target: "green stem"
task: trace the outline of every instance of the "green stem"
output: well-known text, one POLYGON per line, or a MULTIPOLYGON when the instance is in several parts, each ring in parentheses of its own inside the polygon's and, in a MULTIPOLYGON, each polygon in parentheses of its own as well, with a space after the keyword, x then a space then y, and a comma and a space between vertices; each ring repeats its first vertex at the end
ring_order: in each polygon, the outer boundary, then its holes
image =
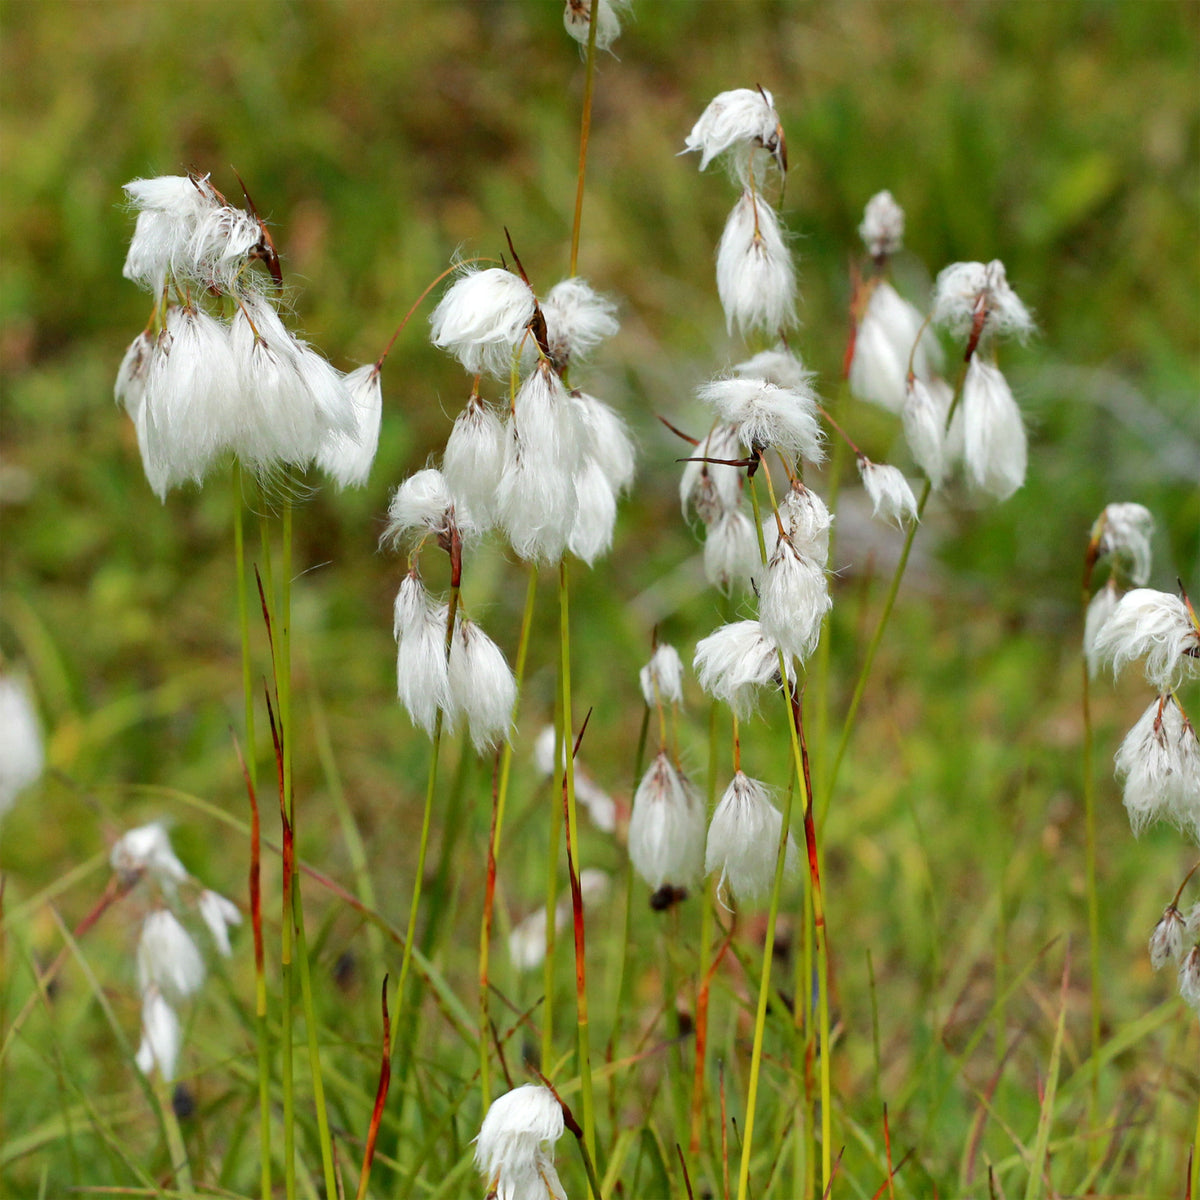
MULTIPOLYGON (((1091 1064, 1090 1111, 1093 1119, 1099 1099, 1099 1052, 1101 1035, 1099 902, 1097 882, 1096 809, 1096 791, 1093 766, 1094 734, 1091 712, 1089 665, 1085 654, 1081 658, 1081 700, 1083 724, 1082 768, 1085 811, 1085 858, 1089 944, 1091 1064)), ((1082 603, 1085 623, 1090 597, 1091 576, 1095 557, 1089 552, 1085 568, 1082 589, 1082 603)))
MULTIPOLYGON (((486 1112, 491 1102, 490 1075, 490 995, 489 978, 490 946, 498 848, 504 819, 512 761, 512 742, 510 737, 503 746, 500 757, 498 786, 488 856, 487 888, 480 933, 479 964, 479 1044, 482 1111, 486 1112)), ((525 667, 537 591, 537 569, 531 565, 514 672, 518 690, 512 714, 514 728, 517 722, 525 667)))
POLYGON ((602 0, 592 0, 585 65, 585 81, 581 120, 580 148, 570 254, 569 275, 574 276, 577 272, 578 258, 581 230, 586 168, 593 100, 596 50, 597 13, 602 0))
MULTIPOLYGON (((246 568, 243 499, 243 478, 240 461, 235 458, 232 470, 232 492, 239 633, 241 642, 245 732, 245 765, 252 787, 257 787, 253 675, 251 659, 248 584, 246 568)), ((270 1051, 265 974, 261 965, 256 961, 255 999, 259 1105, 260 1185, 262 1200, 270 1200, 272 1188, 270 1097, 270 1051)))
POLYGON ((171 1159, 170 1166, 171 1173, 177 1180, 180 1194, 187 1197, 193 1193, 194 1186, 189 1157, 172 1101, 168 1085, 162 1078, 157 1068, 154 1073, 154 1092, 161 1111, 168 1150, 171 1159))
MULTIPOLYGON (((573 735, 571 692, 568 562, 564 556, 559 565, 560 633, 560 669, 563 751, 562 770, 566 801, 568 868, 573 880, 573 888, 578 894, 579 856, 572 739, 573 735)), ((581 1103, 585 1145, 593 1162, 596 1157, 594 1098, 591 1067, 588 1000, 587 996, 584 927, 581 919, 576 921, 574 945, 575 961, 578 1050, 581 1085, 581 1103)), ((548 927, 553 925, 553 909, 548 908, 548 927)))

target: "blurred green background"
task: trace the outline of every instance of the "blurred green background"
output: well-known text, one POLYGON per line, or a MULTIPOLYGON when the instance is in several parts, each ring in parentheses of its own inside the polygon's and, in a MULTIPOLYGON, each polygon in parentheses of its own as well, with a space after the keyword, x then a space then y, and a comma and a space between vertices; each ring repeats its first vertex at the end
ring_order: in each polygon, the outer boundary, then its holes
MULTIPOLYGON (((1139 500, 1159 519, 1153 586, 1200 585, 1200 4, 1111 2, 898 3, 641 2, 598 73, 580 272, 620 301, 622 332, 574 379, 624 412, 640 440, 640 472, 607 561, 576 572, 576 704, 597 706, 586 746, 607 786, 626 790, 640 709, 635 680, 655 625, 684 652, 719 621, 676 501, 679 447, 653 416, 696 426, 693 387, 745 353, 726 333, 713 282, 712 254, 734 192, 725 178, 676 155, 697 115, 717 90, 759 84, 774 91, 792 159, 784 207, 800 258, 803 326, 794 342, 828 397, 837 394, 857 225, 866 199, 886 186, 908 212, 899 285, 920 304, 936 271, 953 260, 999 258, 1040 326, 1035 340, 1000 352, 1032 433, 1028 485, 999 508, 956 492, 933 510, 877 672, 830 824, 831 926, 848 928, 844 970, 861 974, 865 946, 899 997, 919 1007, 943 984, 947 958, 986 902, 1013 916, 1014 961, 1056 934, 1084 937, 1077 772, 1079 580, 1088 527, 1107 501, 1139 500)), ((299 328, 344 370, 377 357, 408 307, 454 253, 499 255, 507 227, 536 288, 566 273, 583 72, 554 0, 459 3, 4 2, 0 7, 0 293, 2 598, 0 652, 32 677, 57 774, 7 818, 0 845, 12 895, 23 897, 98 851, 116 828, 163 813, 137 786, 177 787, 239 814, 245 803, 228 737, 241 708, 228 487, 219 477, 158 502, 143 479, 131 424, 110 400, 114 373, 150 304, 120 273, 133 218, 121 205, 125 180, 195 168, 235 197, 237 170, 274 230, 299 328)), ((404 915, 427 745, 394 702, 391 602, 402 564, 375 548, 391 488, 441 446, 469 385, 455 364, 426 345, 428 304, 401 335, 384 373, 385 415, 372 482, 359 493, 316 492, 297 515, 299 695, 319 697, 386 910, 404 915)), ((1097 688, 1105 937, 1114 970, 1113 1022, 1170 992, 1144 965, 1144 937, 1189 861, 1175 834, 1159 830, 1134 844, 1106 769, 1109 752, 1148 699, 1134 679, 1097 688)), ((872 582, 898 544, 885 534, 854 541, 848 515, 834 622, 835 714, 870 625, 872 582)), ((511 653, 525 587, 517 567, 486 551, 468 571, 467 603, 511 653)), ((178 845, 197 875, 235 892, 245 867, 193 813, 179 810, 178 845)), ((549 713, 552 612, 549 586, 528 694, 526 738, 549 713)), ((911 469, 891 417, 854 404, 846 415, 866 449, 911 469)), ((346 865, 317 803, 301 848, 337 876, 346 865)), ((300 753, 301 794, 323 795, 316 756, 300 753)), ((764 742, 753 770, 784 775, 785 748, 764 742)), ((702 762, 703 703, 694 689, 693 763, 702 762)), ((485 803, 469 815, 472 855, 487 833, 485 803)), ((64 903, 78 917, 96 893, 82 889, 64 903)))

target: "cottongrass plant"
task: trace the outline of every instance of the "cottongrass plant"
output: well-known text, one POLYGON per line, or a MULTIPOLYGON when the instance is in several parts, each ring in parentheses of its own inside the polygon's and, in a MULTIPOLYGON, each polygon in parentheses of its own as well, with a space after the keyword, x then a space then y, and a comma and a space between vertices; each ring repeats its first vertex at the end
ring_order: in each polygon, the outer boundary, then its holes
MULTIPOLYGON (((953 263, 941 272, 926 306, 900 294, 891 266, 904 245, 905 213, 890 191, 869 199, 859 228, 865 257, 852 271, 851 333, 836 394, 805 365, 796 315, 800 286, 783 209, 788 147, 774 94, 757 86, 717 94, 683 141, 701 171, 723 165, 737 193, 715 251, 715 298, 744 351, 694 391, 703 416, 690 435, 678 491, 684 516, 702 528, 704 574, 718 594, 719 623, 683 653, 658 637, 637 678, 645 708, 628 803, 585 773, 588 739, 573 711, 569 560, 592 565, 612 550, 618 502, 633 481, 634 445, 619 413, 579 386, 588 358, 618 332, 616 305, 577 274, 596 53, 612 48, 628 6, 596 0, 566 0, 564 28, 582 47, 586 73, 569 272, 551 287, 508 246, 502 260, 455 261, 429 319, 429 339, 464 368, 463 401, 440 453, 393 488, 381 544, 397 556, 393 620, 399 705, 429 742, 422 824, 405 927, 391 928, 365 896, 335 895, 399 948, 400 972, 384 985, 380 1079, 369 1133, 347 1132, 351 1111, 327 1113, 323 1079, 346 1083, 321 1043, 297 871, 290 633, 293 501, 320 471, 342 488, 368 480, 382 419, 382 357, 345 375, 289 329, 276 247, 252 203, 236 208, 200 174, 132 181, 126 192, 138 218, 124 273, 152 295, 151 317, 121 362, 115 392, 133 424, 148 484, 158 497, 233 465, 245 700, 245 772, 253 811, 252 898, 262 1195, 316 1192, 296 1136, 307 1125, 294 1065, 295 1008, 302 1004, 326 1195, 341 1194, 336 1141, 363 1143, 358 1197, 366 1196, 377 1137, 402 1194, 419 1194, 431 1147, 448 1134, 463 1153, 439 1194, 467 1193, 472 1128, 479 1193, 505 1200, 565 1200, 554 1147, 571 1130, 595 1200, 629 1187, 623 1168, 652 1141, 664 1187, 680 1161, 683 1195, 835 1195, 842 1143, 867 1137, 833 1091, 839 1053, 830 936, 852 938, 852 922, 829 928, 823 829, 866 686, 930 495, 959 478, 978 500, 1005 501, 1025 482, 1028 447, 1022 414, 1000 366, 1003 341, 1030 336, 1034 322, 997 261, 953 263), (825 730, 837 548, 836 501, 851 454, 875 518, 903 538, 900 558, 869 634, 840 730, 825 730), (474 1014, 466 1010, 421 933, 455 911, 445 881, 457 832, 453 810, 432 890, 426 868, 441 795, 457 798, 472 770, 492 776, 474 1014), (278 997, 268 994, 261 905, 260 793, 243 497, 264 508, 258 582, 270 648, 266 707, 280 794, 283 885, 278 997), (603 1069, 594 1073, 586 933, 605 910, 610 874, 581 862, 580 805, 604 848, 627 850, 625 926, 615 981, 604 980, 614 1016, 603 1069), (505 823, 517 747, 531 741, 551 799, 536 830, 546 877, 542 902, 515 896, 522 852, 505 823), (539 574, 556 572, 559 627, 553 726, 534 740, 521 718, 539 574), (519 630, 497 629, 472 590, 485 541, 520 563, 528 578, 519 630), (922 487, 854 443, 852 396, 884 409, 907 444, 922 487), (478 1061, 442 1078, 420 1060, 424 995, 431 994, 478 1061), (659 918, 655 983, 636 977, 629 900, 643 885, 659 918), (491 961, 498 912, 513 974, 541 973, 541 997, 525 1011, 499 991, 491 961), (574 948, 575 1032, 565 1048, 556 989, 556 947, 570 928, 574 948), (689 668, 708 701, 708 759, 697 769, 688 711, 689 668), (769 776, 768 709, 782 703, 787 724, 788 777, 769 776), (663 1119, 625 1085, 635 1071, 662 1081, 663 1119), (786 930, 798 943, 790 992, 772 977, 786 930), (457 780, 447 786, 439 769, 445 738, 458 733, 464 747, 457 780), (712 1018, 727 1019, 731 1061, 713 1070, 712 1018), (778 1143, 764 1149, 774 1092, 778 1143), (569 893, 559 884, 564 836, 569 893), (508 929, 507 907, 529 914, 508 929)), ((1200 743, 1179 694, 1200 663, 1200 628, 1188 598, 1150 590, 1150 513, 1128 503, 1109 506, 1093 531, 1085 575, 1084 692, 1100 666, 1142 663, 1155 697, 1116 753, 1116 771, 1134 832, 1162 820, 1200 838, 1200 743), (1110 576, 1093 592, 1093 568, 1103 562, 1110 576)), ((184 1012, 203 995, 208 953, 190 931, 202 929, 221 958, 238 949, 242 908, 191 878, 157 823, 127 832, 112 849, 113 894, 136 902, 141 1039, 131 1059, 159 1097, 177 1190, 193 1190, 188 1152, 166 1096, 184 1052, 184 1012)), ((1183 1000, 1200 1011, 1200 903, 1187 903, 1188 874, 1149 938, 1152 966, 1174 966, 1183 1000)), ((1099 1050, 1094 794, 1086 793, 1094 1064, 1099 1050)), ((0 805, 38 777, 41 751, 0 760, 0 805)), ((895 1175, 885 1114, 887 1184, 895 1175)))

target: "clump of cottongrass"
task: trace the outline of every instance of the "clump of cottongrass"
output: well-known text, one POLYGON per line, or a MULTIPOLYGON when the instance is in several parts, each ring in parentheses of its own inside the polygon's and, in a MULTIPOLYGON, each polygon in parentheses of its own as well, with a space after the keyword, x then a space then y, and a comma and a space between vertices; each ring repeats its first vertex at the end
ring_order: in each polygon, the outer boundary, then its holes
POLYGON ((124 190, 139 215, 125 264, 125 275, 155 296, 149 325, 130 345, 119 368, 113 394, 133 420, 147 481, 160 497, 187 480, 200 484, 218 461, 230 454, 261 478, 270 478, 282 468, 320 465, 342 487, 365 483, 377 443, 381 408, 378 363, 344 376, 283 324, 262 274, 251 269, 255 261, 265 263, 276 286, 282 282, 279 260, 266 227, 252 207, 248 211, 232 207, 206 177, 192 174, 131 181, 124 190))
POLYGON ((228 930, 241 924, 241 910, 226 897, 206 887, 192 877, 175 854, 164 825, 155 822, 126 831, 112 846, 109 858, 122 892, 132 893, 149 907, 141 923, 135 961, 142 1006, 142 1036, 134 1061, 147 1076, 156 1069, 166 1083, 174 1079, 182 1043, 182 1028, 177 1009, 200 991, 207 975, 203 954, 178 914, 194 912, 206 927, 219 953, 226 958, 233 953, 228 930))

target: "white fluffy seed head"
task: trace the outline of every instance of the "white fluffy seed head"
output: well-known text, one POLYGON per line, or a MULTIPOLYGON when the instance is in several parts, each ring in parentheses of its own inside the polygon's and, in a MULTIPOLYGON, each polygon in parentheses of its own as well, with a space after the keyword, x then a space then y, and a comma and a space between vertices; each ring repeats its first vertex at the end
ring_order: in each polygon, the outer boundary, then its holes
POLYGON ((576 511, 567 542, 568 550, 590 566, 611 547, 617 512, 617 498, 606 472, 596 458, 586 457, 577 471, 574 480, 576 511))
POLYGON ((496 495, 504 460, 505 433, 502 423, 493 410, 473 394, 466 406, 456 419, 445 447, 442 470, 452 494, 461 498, 481 531, 495 523, 496 495))
POLYGON ((796 324, 795 308, 797 292, 794 263, 785 243, 779 220, 773 208, 754 191, 747 189, 729 215, 718 247, 716 273, 718 293, 727 318, 727 327, 731 334, 736 327, 743 336, 757 330, 773 335, 796 324))
POLYGON ((945 424, 946 411, 935 396, 935 390, 919 378, 913 378, 906 386, 906 395, 901 411, 904 434, 914 460, 926 475, 934 489, 940 489, 948 470, 945 424))
POLYGON ((635 464, 634 444, 625 423, 613 408, 598 399, 580 391, 570 393, 574 405, 583 446, 582 453, 594 459, 602 469, 613 491, 619 494, 629 487, 633 479, 635 464))
POLYGON ((1101 657, 1098 650, 1098 638, 1101 631, 1119 602, 1120 593, 1112 578, 1096 592, 1089 603, 1085 617, 1083 648, 1090 678, 1095 678, 1101 665, 1101 657))
MULTIPOLYGON (((615 302, 595 291, 584 279, 571 276, 552 287, 540 304, 546 323, 546 333, 549 356, 556 369, 561 372, 574 360, 584 356, 602 342, 615 335, 619 329, 615 302)), ((606 3, 604 9, 611 7, 606 3)))
POLYGON ((874 285, 865 310, 855 333, 854 351, 849 374, 849 386, 854 394, 893 412, 900 412, 905 401, 910 360, 915 377, 927 380, 941 365, 940 349, 922 314, 884 280, 874 285))
POLYGON ((445 644, 447 609, 433 602, 416 574, 411 571, 402 582, 394 605, 394 633, 397 640, 397 695, 415 723, 432 735, 438 711, 442 711, 453 725, 454 710, 450 689, 445 644))
POLYGON ((1200 747, 1194 730, 1172 698, 1160 697, 1151 704, 1123 741, 1115 757, 1115 772, 1124 785, 1123 799, 1135 835, 1154 821, 1166 820, 1200 841, 1200 747))
POLYGON ((1193 1011, 1200 1014, 1200 945, 1194 946, 1181 958, 1178 973, 1178 980, 1180 996, 1193 1011))
POLYGON ((146 382, 156 339, 144 330, 129 346, 122 360, 114 386, 114 400, 125 408, 130 417, 136 423, 143 401, 146 382))
POLYGON ((1131 662, 1144 658, 1145 679, 1160 692, 1174 691, 1184 680, 1200 674, 1200 659, 1195 655, 1200 648, 1200 635, 1184 603, 1178 596, 1146 588, 1139 588, 1124 594, 1096 636, 1095 652, 1099 661, 1111 663, 1116 676, 1131 662))
POLYGON ((952 264, 939 273, 935 286, 933 320, 958 338, 967 339, 977 327, 982 337, 993 335, 1013 335, 1023 339, 1033 331, 1034 323, 1028 311, 1008 283, 1004 266, 998 259, 989 263, 963 262, 952 264))
POLYGON ((584 441, 576 408, 556 373, 544 362, 523 383, 515 398, 512 415, 507 425, 504 461, 497 493, 498 518, 518 556, 530 561, 553 562, 562 557, 575 522, 578 504, 574 483, 584 441))
POLYGON ((754 524, 739 507, 721 512, 707 527, 704 545, 704 563, 705 575, 709 583, 724 593, 735 587, 747 587, 758 574, 761 561, 754 524))
POLYGON ((646 705, 652 708, 662 704, 682 704, 683 663, 677 651, 671 644, 661 643, 655 649, 650 660, 639 672, 639 682, 646 705))
POLYGON ((144 993, 150 987, 156 987, 171 999, 183 999, 197 992, 204 982, 205 970, 203 959, 193 939, 169 910, 160 908, 147 916, 143 924, 137 951, 137 966, 140 990, 144 993))
POLYGON ((395 489, 388 509, 388 523, 380 539, 383 544, 396 545, 410 534, 447 536, 456 520, 455 503, 443 473, 435 468, 425 468, 408 477, 395 489))
POLYGON ((157 294, 162 292, 168 275, 192 279, 194 263, 190 251, 192 238, 203 215, 219 207, 220 201, 207 179, 190 176, 165 176, 131 181, 123 187, 132 206, 139 212, 123 270, 123 276, 157 294))
POLYGON ((131 884, 143 874, 149 874, 159 886, 171 891, 188 878, 188 873, 174 853, 167 831, 161 823, 153 822, 127 831, 114 844, 110 853, 110 865, 125 883, 131 884))
POLYGON ((680 484, 680 497, 683 514, 686 519, 690 509, 695 511, 705 525, 711 525, 723 512, 740 507, 743 468, 725 464, 740 459, 742 452, 737 430, 732 425, 717 423, 692 451, 682 473, 680 484), (708 458, 722 460, 726 462, 711 462, 699 461, 708 458))
POLYGON ((138 421, 139 440, 150 484, 162 499, 171 488, 189 480, 200 483, 220 453, 234 446, 241 423, 242 390, 228 328, 197 308, 176 306, 168 309, 165 324, 151 355, 138 421))
POLYGON ((828 565, 830 534, 833 518, 820 496, 806 487, 800 480, 795 479, 779 503, 779 521, 772 512, 763 521, 764 543, 769 559, 777 551, 780 523, 797 553, 810 559, 822 568, 828 565))
POLYGON ((1020 410, 1001 371, 994 365, 984 362, 976 354, 968 366, 962 393, 964 460, 968 481, 976 488, 1004 501, 1024 484, 1027 464, 1027 439, 1020 410))
MULTIPOLYGON (((705 875, 719 873, 718 894, 727 888, 740 903, 750 902, 768 892, 772 886, 783 817, 770 801, 765 787, 739 770, 715 810, 708 830, 705 860, 705 875)), ((799 862, 797 847, 789 830, 785 859, 785 875, 794 876, 799 862)))
POLYGON ((760 378, 736 377, 711 381, 696 390, 700 400, 713 406, 720 421, 732 426, 739 440, 753 452, 763 448, 773 448, 793 460, 802 457, 814 465, 823 461, 822 434, 816 412, 816 396, 810 385, 803 388, 784 388, 760 378))
POLYGON ((540 1197, 535 1187, 538 1168, 547 1168, 559 1190, 541 1193, 553 1196, 562 1196, 553 1165, 553 1144, 564 1134, 563 1110, 552 1092, 542 1085, 526 1084, 504 1094, 491 1104, 476 1140, 475 1163, 498 1195, 510 1200, 540 1197))
POLYGON ((1115 574, 1132 585, 1142 588, 1149 579, 1151 567, 1151 540, 1154 530, 1154 518, 1148 509, 1138 503, 1113 503, 1106 506, 1093 529, 1093 536, 1097 538, 1097 557, 1109 557, 1115 574))
MULTIPOLYGON (((739 717, 746 717, 752 709, 758 687, 770 685, 778 687, 780 682, 778 645, 768 638, 758 620, 745 620, 722 626, 697 644, 693 665, 702 688, 714 698, 726 702, 739 717)), ((790 680, 795 669, 785 655, 785 662, 790 680)))
POLYGON ((875 463, 860 454, 858 458, 858 466, 865 489, 873 504, 873 516, 885 521, 894 521, 901 527, 906 519, 916 523, 918 519, 916 499, 909 484, 900 470, 893 466, 875 463))
POLYGON ((40 726, 32 700, 24 683, 17 676, 3 675, 0 679, 0 817, 11 808, 20 792, 37 782, 44 770, 44 751, 40 726))
POLYGON ((699 877, 703 859, 705 828, 704 806, 696 789, 674 763, 664 749, 656 757, 644 775, 635 793, 628 834, 628 847, 631 861, 641 877, 656 891, 666 885, 690 887, 699 877))
MULTIPOLYGON (((608 50, 621 32, 621 19, 629 8, 630 0, 601 0, 595 38, 596 49, 608 50)), ((564 11, 564 26, 568 34, 584 48, 588 44, 593 0, 566 0, 564 11)))
POLYGON ((500 376, 508 376, 513 355, 534 315, 536 302, 530 287, 517 275, 502 268, 479 270, 465 267, 431 314, 431 339, 434 345, 452 353, 470 374, 488 372, 500 376))
POLYGON ((178 1016, 157 987, 151 986, 143 991, 142 1010, 142 1032, 140 1044, 135 1057, 135 1064, 144 1075, 149 1075, 157 1067, 163 1081, 169 1083, 174 1079, 178 1058, 182 1043, 182 1031, 178 1016))
POLYGON ((863 220, 858 231, 869 254, 877 259, 895 254, 901 247, 905 228, 905 213, 887 189, 872 196, 865 207, 863 220))
POLYGON ((803 393, 810 390, 815 373, 808 370, 791 350, 782 346, 762 351, 754 355, 749 359, 735 365, 732 369, 736 376, 762 379, 783 388, 791 389, 803 393))
POLYGON ((232 952, 228 931, 230 927, 240 925, 242 921, 241 913, 235 904, 227 898, 206 888, 201 894, 198 901, 198 910, 215 943, 220 954, 229 958, 232 952))
POLYGON ((321 470, 332 477, 339 488, 360 487, 366 484, 377 452, 382 413, 381 371, 378 364, 365 364, 344 376, 342 382, 352 404, 354 427, 349 432, 338 429, 330 430, 319 445, 316 461, 321 470))
POLYGON ((799 553, 788 539, 780 539, 760 580, 759 621, 764 636, 788 656, 795 656, 802 662, 807 661, 818 643, 825 614, 832 605, 825 571, 813 560, 799 553))
POLYGON ((264 297, 245 296, 230 327, 230 341, 238 379, 237 405, 230 445, 241 460, 256 470, 268 472, 284 464, 305 468, 318 459, 329 440, 337 435, 354 442, 359 428, 358 405, 341 376, 326 359, 285 327, 273 305, 264 297))
POLYGON ((781 124, 770 91, 740 88, 723 92, 714 97, 694 125, 686 140, 684 153, 699 152, 701 156, 699 169, 703 171, 716 158, 729 153, 732 172, 745 183, 754 151, 761 150, 774 157, 781 167, 787 162, 781 124))
POLYGON ((1149 938, 1149 953, 1152 966, 1155 970, 1159 970, 1169 962, 1177 962, 1182 954, 1186 929, 1186 922, 1176 906, 1172 904, 1167 906, 1149 938))
POLYGON ((464 619, 457 623, 451 648, 448 669, 449 689, 454 708, 465 716, 471 738, 477 752, 482 753, 508 738, 517 691, 515 678, 498 646, 472 621, 464 619))

